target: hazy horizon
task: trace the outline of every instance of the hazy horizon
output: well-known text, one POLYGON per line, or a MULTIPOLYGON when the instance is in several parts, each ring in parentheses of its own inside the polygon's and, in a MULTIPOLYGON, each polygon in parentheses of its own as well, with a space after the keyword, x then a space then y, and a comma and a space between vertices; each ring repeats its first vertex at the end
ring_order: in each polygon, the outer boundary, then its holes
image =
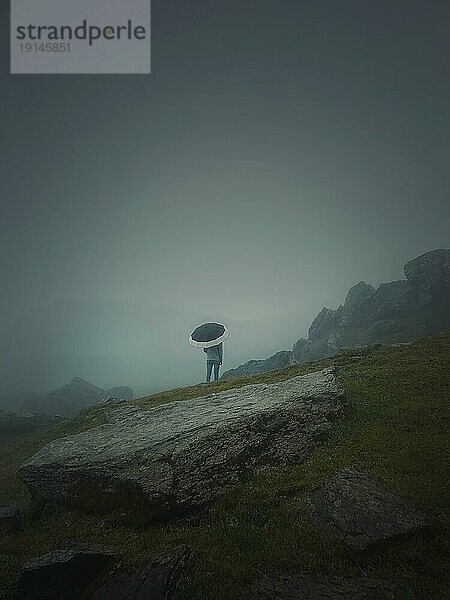
POLYGON ((226 6, 153 1, 153 66, 151 76, 12 76, 8 74, 8 6, 1 6, 1 188, 0 243, 2 266, 0 395, 51 390, 78 376, 104 388, 129 384, 138 396, 204 380, 204 354, 188 346, 187 337, 196 324, 211 320, 225 323, 232 333, 225 347, 224 370, 292 347, 324 305, 334 309, 343 302, 348 289, 362 279, 373 285, 404 278, 402 265, 424 252, 449 246, 450 45, 447 26, 450 5, 442 1, 376 2, 289 1, 229 2, 226 6))
MULTIPOLYGON (((56 383, 53 388, 32 388, 14 391, 18 392, 18 397, 21 401, 33 394, 43 394, 59 387, 67 383, 75 377, 80 377, 106 390, 107 389, 117 385, 128 385, 133 388, 136 397, 143 396, 174 387, 194 384, 203 379, 204 371, 204 358, 201 350, 197 350, 190 347, 187 342, 187 338, 190 332, 194 327, 186 329, 185 350, 190 353, 195 353, 199 359, 200 370, 197 368, 198 379, 181 381, 177 384, 173 385, 169 382, 167 385, 163 385, 135 387, 132 382, 125 382, 115 378, 114 383, 106 381, 100 383, 97 381, 76 373, 66 378, 62 377, 59 383, 56 383)), ((334 309, 344 302, 348 289, 346 289, 343 293, 340 301, 332 306, 328 303, 325 303, 317 309, 303 331, 293 339, 291 343, 287 343, 282 347, 278 346, 272 350, 258 356, 254 355, 241 359, 242 364, 243 363, 253 359, 263 359, 273 354, 282 350, 291 350, 294 343, 301 337, 308 337, 308 330, 312 320, 324 306, 334 309)), ((284 319, 280 317, 279 324, 286 325, 288 331, 294 320, 295 314, 284 323, 284 319)), ((389 282, 385 279, 375 283, 366 278, 362 281, 373 285, 375 289, 380 285, 389 282)), ((235 367, 238 363, 230 365, 229 361, 225 361, 224 370, 235 367)), ((225 344, 225 352, 227 352, 229 344, 233 342, 233 334, 225 344)), ((405 279, 403 271, 401 268, 401 274, 396 278, 392 280, 405 279)), ((267 347, 262 343, 261 348, 267 347)), ((359 282, 356 280, 353 285, 359 282)))

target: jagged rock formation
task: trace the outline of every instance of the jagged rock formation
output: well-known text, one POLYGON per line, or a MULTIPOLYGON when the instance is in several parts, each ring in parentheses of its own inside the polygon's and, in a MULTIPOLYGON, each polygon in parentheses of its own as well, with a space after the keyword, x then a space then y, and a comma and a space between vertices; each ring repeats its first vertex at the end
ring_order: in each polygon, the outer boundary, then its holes
POLYGON ((420 531, 431 530, 431 524, 427 517, 405 500, 386 489, 371 477, 348 468, 337 473, 326 481, 323 487, 313 493, 309 498, 310 509, 315 521, 321 528, 338 536, 351 548, 357 550, 364 550, 370 546, 420 531))
POLYGON ((0 410, 0 442, 10 438, 11 437, 30 431, 39 427, 45 427, 61 421, 61 417, 38 414, 20 414, 10 410, 0 410))
MULTIPOLYGON (((348 291, 344 304, 335 310, 324 307, 311 323, 307 339, 301 338, 294 343, 290 358, 291 364, 308 362, 335 355, 340 348, 369 345, 379 343, 398 343, 410 341, 419 336, 430 335, 450 329, 450 249, 439 249, 424 254, 408 262, 404 267, 404 271, 406 279, 382 284, 377 289, 361 280, 348 291)), ((283 368, 288 363, 282 364, 287 358, 289 353, 284 351, 264 360, 252 361, 224 373, 222 379, 283 368), (274 364, 273 358, 283 354, 283 361, 274 364)))
POLYGON ((283 575, 278 574, 271 577, 267 577, 254 586, 255 593, 252 600, 396 600, 403 600, 407 598, 411 600, 419 598, 408 585, 402 582, 395 583, 368 577, 351 577, 335 576, 327 574, 317 574, 300 573, 283 575))
POLYGON ((113 396, 117 398, 132 399, 134 396, 133 390, 127 386, 119 386, 106 391, 79 377, 75 377, 67 384, 39 398, 34 398, 24 403, 23 408, 27 411, 37 412, 48 415, 53 415, 72 416, 77 414, 81 411, 109 396, 113 396))
POLYGON ((234 369, 231 369, 223 373, 220 379, 225 380, 236 377, 279 369, 289 365, 291 360, 291 351, 281 351, 266 359, 260 360, 252 360, 234 369))
POLYGON ((396 343, 408 341, 416 337, 436 333, 450 328, 450 250, 443 249, 429 252, 409 262, 404 266, 405 280, 382 284, 376 289, 362 281, 350 289, 344 303, 336 311, 324 307, 313 321, 309 330, 308 340, 301 339, 293 345, 292 362, 305 362, 334 355, 339 348, 378 343, 396 343))
POLYGON ((79 434, 55 440, 36 454, 19 469, 18 475, 30 490, 36 508, 62 505, 97 509, 95 502, 102 503, 102 509, 122 505, 126 511, 132 503, 142 503, 148 515, 156 518, 201 507, 229 489, 260 466, 296 463, 308 456, 319 442, 327 437, 333 420, 344 411, 346 402, 333 368, 272 384, 255 384, 189 400, 172 402, 145 410, 135 405, 121 405, 110 413, 108 423, 79 434))

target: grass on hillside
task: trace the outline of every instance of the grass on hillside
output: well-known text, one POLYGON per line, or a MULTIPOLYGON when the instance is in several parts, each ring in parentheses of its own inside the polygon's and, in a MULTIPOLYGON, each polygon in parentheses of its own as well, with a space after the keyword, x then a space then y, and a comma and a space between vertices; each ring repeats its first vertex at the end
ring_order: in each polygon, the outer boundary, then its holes
MULTIPOLYGON (((448 473, 448 402, 450 395, 450 334, 419 340, 411 345, 375 347, 366 351, 346 351, 333 358, 272 372, 209 385, 204 384, 165 392, 134 401, 143 407, 200 396, 249 383, 278 381, 334 364, 339 366, 339 376, 353 407, 351 416, 335 423, 331 438, 314 452, 305 463, 292 467, 266 469, 230 493, 201 515, 155 526, 134 525, 117 514, 98 516, 70 512, 29 521, 19 535, 0 539, 0 598, 8 598, 16 581, 21 564, 28 559, 55 548, 62 539, 73 538, 117 546, 125 561, 131 564, 150 557, 179 543, 188 543, 194 548, 195 557, 177 594, 178 600, 234 600, 247 597, 252 582, 263 574, 300 569, 347 574, 369 575, 390 580, 406 579, 413 583, 422 598, 436 600, 450 597, 450 590, 446 573, 449 553, 447 529, 433 539, 423 539, 419 536, 361 555, 346 548, 340 541, 314 530, 303 509, 302 498, 335 470, 351 466, 382 479, 387 487, 407 498, 437 521, 448 525, 449 488, 446 484, 448 473)), ((98 406, 72 421, 38 433, 23 436, 0 446, 0 505, 15 501, 28 502, 27 492, 14 475, 19 464, 52 439, 88 428, 103 421, 109 406, 98 406)))

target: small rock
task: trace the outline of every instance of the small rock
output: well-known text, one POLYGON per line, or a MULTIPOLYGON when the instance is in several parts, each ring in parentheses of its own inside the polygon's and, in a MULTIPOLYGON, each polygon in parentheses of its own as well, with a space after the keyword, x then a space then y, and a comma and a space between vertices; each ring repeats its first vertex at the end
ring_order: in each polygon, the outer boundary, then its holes
POLYGON ((113 550, 94 545, 78 544, 73 545, 69 543, 63 548, 58 549, 31 561, 25 565, 19 586, 18 600, 79 600, 85 588, 105 567, 114 555, 113 550))
POLYGON ((105 404, 117 402, 123 402, 126 400, 122 399, 118 399, 114 397, 110 396, 103 398, 100 400, 100 404, 105 404))
POLYGON ((18 506, 9 506, 5 507, 0 507, 0 531, 3 533, 13 533, 17 531, 19 527, 20 517, 20 512, 18 506))
POLYGON ((403 583, 394 583, 366 577, 346 577, 327 575, 314 575, 299 573, 300 574, 278 575, 267 578, 255 585, 253 600, 364 600, 402 600, 406 598, 413 600, 418 597, 403 583))
POLYGON ((96 591, 89 595, 89 600, 170 600, 173 596, 184 566, 193 553, 188 546, 178 546, 168 553, 161 555, 134 571, 128 571, 124 569, 119 569, 100 586, 96 591))
POLYGON ((351 549, 362 550, 376 543, 422 530, 431 528, 431 522, 412 505, 404 499, 384 488, 377 481, 366 475, 349 469, 346 469, 337 473, 326 482, 323 487, 316 491, 308 498, 314 519, 322 528, 339 536, 351 549))
POLYGON ((0 412, 0 442, 6 441, 15 436, 26 433, 38 428, 53 425, 63 420, 62 417, 56 415, 52 416, 34 413, 21 414, 11 410, 1 409, 0 412))

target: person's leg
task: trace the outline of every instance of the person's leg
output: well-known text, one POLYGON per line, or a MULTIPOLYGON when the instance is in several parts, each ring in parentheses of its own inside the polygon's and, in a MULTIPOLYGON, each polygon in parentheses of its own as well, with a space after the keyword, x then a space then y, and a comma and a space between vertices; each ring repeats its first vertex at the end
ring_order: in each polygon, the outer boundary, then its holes
POLYGON ((206 382, 209 383, 211 379, 211 375, 213 366, 213 362, 211 361, 207 361, 207 369, 206 378, 206 382))
POLYGON ((220 364, 217 360, 215 363, 214 361, 214 381, 218 381, 219 377, 219 372, 220 364))

